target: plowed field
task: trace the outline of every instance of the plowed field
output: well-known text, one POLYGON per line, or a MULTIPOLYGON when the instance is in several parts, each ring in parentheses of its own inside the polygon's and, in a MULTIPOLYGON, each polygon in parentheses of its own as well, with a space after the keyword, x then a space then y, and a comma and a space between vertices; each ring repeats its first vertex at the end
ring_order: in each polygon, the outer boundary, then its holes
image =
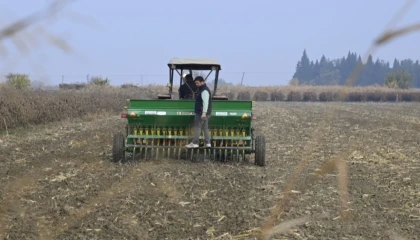
POLYGON ((196 162, 166 159, 142 161, 138 160, 123 164, 110 163, 112 134, 117 131, 123 131, 124 121, 117 116, 89 121, 55 123, 0 136, 0 235, 5 239, 217 239, 253 239, 279 199, 290 175, 307 152, 309 161, 293 190, 294 199, 290 207, 285 209, 277 223, 305 216, 324 216, 320 218, 314 218, 274 236, 273 239, 420 239, 420 159, 419 136, 420 116, 419 103, 341 103, 335 110, 335 103, 316 103, 258 102, 254 108, 259 119, 254 123, 259 133, 266 135, 267 167, 254 167, 252 157, 250 163, 236 162, 222 163, 210 161, 196 162), (316 177, 312 174, 330 159, 339 156, 348 163, 348 220, 344 221, 340 217, 341 204, 338 190, 337 171, 332 170, 322 177, 316 177), (306 147, 316 139, 312 149, 306 147), (328 118, 326 127, 320 124, 328 118))

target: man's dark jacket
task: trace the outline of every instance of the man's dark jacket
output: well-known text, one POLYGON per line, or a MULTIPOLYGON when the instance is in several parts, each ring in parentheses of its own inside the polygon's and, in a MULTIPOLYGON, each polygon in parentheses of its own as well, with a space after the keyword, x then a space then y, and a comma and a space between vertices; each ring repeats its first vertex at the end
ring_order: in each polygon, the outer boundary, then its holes
POLYGON ((203 102, 202 98, 201 93, 206 90, 209 92, 209 98, 208 107, 206 115, 209 116, 211 115, 212 109, 212 98, 210 89, 208 88, 206 84, 205 84, 198 88, 198 92, 195 99, 195 110, 194 112, 201 115, 203 110, 203 102))
POLYGON ((193 99, 193 93, 195 93, 197 91, 197 87, 194 82, 188 82, 181 85, 181 86, 179 90, 179 98, 182 99, 193 99), (191 91, 192 88, 193 92, 191 91))

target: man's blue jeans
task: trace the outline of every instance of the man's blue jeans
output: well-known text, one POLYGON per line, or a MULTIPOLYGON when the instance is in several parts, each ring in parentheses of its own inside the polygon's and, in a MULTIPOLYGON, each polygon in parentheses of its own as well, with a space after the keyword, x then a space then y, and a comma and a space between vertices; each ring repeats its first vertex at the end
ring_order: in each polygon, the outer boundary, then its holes
POLYGON ((199 139, 202 130, 204 131, 205 141, 206 144, 210 144, 210 135, 208 127, 208 121, 210 120, 210 116, 206 116, 206 119, 201 119, 201 115, 196 113, 195 115, 194 122, 194 135, 192 143, 197 144, 199 143, 199 139))

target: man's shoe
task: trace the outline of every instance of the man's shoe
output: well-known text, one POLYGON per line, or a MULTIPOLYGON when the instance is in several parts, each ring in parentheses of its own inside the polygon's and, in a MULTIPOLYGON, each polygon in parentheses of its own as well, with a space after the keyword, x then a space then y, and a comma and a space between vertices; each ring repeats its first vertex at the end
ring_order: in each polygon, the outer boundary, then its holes
POLYGON ((190 144, 185 145, 185 147, 190 148, 197 148, 200 146, 197 144, 195 144, 191 142, 190 144))
POLYGON ((211 144, 209 142, 207 145, 206 143, 206 147, 211 147, 211 144))

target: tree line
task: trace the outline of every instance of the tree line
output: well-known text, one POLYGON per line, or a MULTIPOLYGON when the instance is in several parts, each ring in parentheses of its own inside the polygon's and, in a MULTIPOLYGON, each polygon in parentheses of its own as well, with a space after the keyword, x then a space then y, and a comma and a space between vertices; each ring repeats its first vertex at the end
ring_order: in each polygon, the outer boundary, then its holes
POLYGON ((374 60, 370 54, 366 62, 363 62, 361 56, 356 53, 349 51, 347 55, 337 59, 328 59, 324 54, 321 58, 314 61, 309 59, 305 49, 301 58, 297 63, 296 68, 291 84, 308 85, 344 85, 346 81, 356 67, 360 64, 364 65, 363 70, 352 86, 384 85, 395 88, 420 88, 420 65, 419 60, 404 59, 402 60, 394 59, 392 65, 388 62, 378 59, 374 60))

